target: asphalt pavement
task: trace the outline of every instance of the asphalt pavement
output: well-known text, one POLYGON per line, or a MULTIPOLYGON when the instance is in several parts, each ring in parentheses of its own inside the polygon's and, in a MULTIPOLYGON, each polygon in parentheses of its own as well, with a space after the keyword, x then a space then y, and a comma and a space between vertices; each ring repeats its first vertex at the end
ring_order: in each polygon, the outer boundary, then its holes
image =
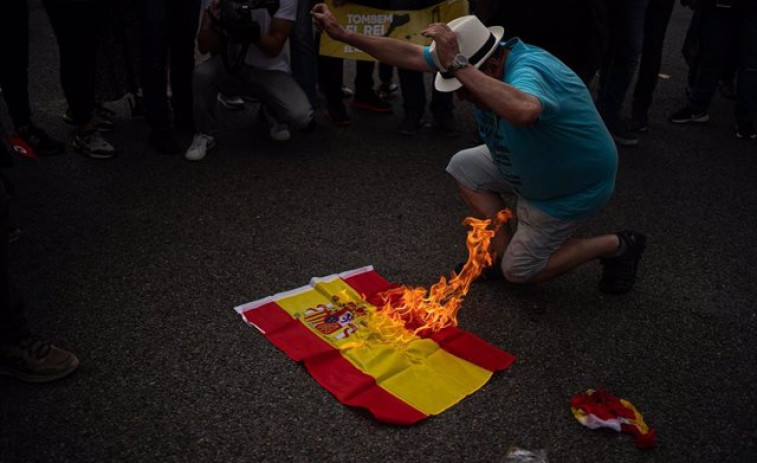
MULTIPOLYGON (((679 51, 690 12, 677 5, 669 31, 659 85, 648 131, 637 148, 621 149, 616 192, 612 202, 582 230, 583 236, 634 227, 650 238, 635 291, 613 298, 597 291, 601 266, 592 263, 551 282, 522 288, 488 281, 475 283, 460 313, 460 327, 517 356, 516 362, 476 393, 441 414, 408 429, 380 424, 368 415, 342 405, 296 364, 240 319, 232 307, 306 284, 310 278, 370 265, 393 283, 429 286, 465 258, 465 208, 444 168, 455 151, 473 145, 471 107, 461 102, 456 113, 463 136, 451 139, 428 127, 411 139, 397 134, 402 102, 394 100, 395 115, 376 115, 353 110, 354 126, 340 130, 318 115, 318 129, 281 144, 267 139, 255 122, 255 108, 231 116, 217 148, 198 164, 155 153, 147 146, 145 122, 122 117, 109 138, 120 152, 115 160, 97 161, 75 154, 18 162, 12 174, 18 189, 12 215, 24 234, 10 247, 12 277, 26 298, 31 328, 78 354, 82 366, 70 377, 50 384, 32 385, 0 378, 0 462, 35 462, 502 461, 510 446, 546 450, 550 462, 757 462, 757 284, 757 143, 734 138, 732 101, 716 96, 710 109, 711 122, 697 127, 673 126, 665 118, 683 103, 686 68, 679 51), (631 401, 658 432, 659 442, 652 450, 637 450, 630 435, 585 429, 571 416, 569 400, 574 395, 598 386, 631 401)), ((32 2, 31 89, 36 121, 62 139, 70 129, 60 118, 65 106, 57 79, 57 48, 43 11, 37 1, 32 2)))

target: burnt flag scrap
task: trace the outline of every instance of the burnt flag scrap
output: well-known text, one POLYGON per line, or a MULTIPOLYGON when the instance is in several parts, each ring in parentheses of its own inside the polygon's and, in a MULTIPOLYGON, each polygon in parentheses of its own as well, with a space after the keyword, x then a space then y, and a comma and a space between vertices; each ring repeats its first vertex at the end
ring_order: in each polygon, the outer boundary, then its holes
POLYGON ((411 425, 447 409, 482 387, 495 372, 508 368, 516 357, 455 326, 447 326, 437 331, 407 332, 401 337, 375 329, 385 292, 397 288, 369 266, 321 278, 313 278, 309 285, 239 306, 235 309, 247 323, 256 328, 271 342, 297 362, 303 362, 314 379, 345 405, 367 409, 378 421, 400 425, 411 425))

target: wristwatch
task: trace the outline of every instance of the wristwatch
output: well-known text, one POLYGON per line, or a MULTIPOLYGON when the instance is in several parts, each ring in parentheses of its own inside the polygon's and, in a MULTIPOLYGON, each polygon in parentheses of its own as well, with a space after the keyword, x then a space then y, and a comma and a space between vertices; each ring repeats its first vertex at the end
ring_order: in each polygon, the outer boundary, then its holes
POLYGON ((454 57, 450 66, 448 67, 447 72, 452 73, 458 70, 466 67, 470 64, 467 57, 462 54, 458 54, 454 57))

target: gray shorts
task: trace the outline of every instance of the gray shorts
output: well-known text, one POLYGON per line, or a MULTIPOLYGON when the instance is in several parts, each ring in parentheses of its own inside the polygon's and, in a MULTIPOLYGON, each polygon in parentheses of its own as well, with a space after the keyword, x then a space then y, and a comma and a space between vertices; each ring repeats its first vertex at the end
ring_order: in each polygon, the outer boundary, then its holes
POLYGON ((545 268, 549 258, 565 241, 573 235, 582 222, 559 219, 549 215, 516 193, 511 185, 504 179, 495 165, 486 144, 460 151, 451 158, 446 170, 451 175, 462 185, 477 192, 491 192, 503 195, 515 195, 517 204, 516 212, 517 226, 500 264, 506 280, 517 283, 524 283, 529 281, 545 268))

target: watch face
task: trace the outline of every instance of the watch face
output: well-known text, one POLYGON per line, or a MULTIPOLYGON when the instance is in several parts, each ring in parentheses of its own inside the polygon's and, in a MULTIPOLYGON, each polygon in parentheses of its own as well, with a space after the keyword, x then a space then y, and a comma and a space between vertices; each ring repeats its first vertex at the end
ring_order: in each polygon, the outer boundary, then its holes
POLYGON ((456 69, 458 69, 467 66, 469 63, 467 58, 463 55, 460 54, 455 56, 453 60, 452 67, 456 69))

